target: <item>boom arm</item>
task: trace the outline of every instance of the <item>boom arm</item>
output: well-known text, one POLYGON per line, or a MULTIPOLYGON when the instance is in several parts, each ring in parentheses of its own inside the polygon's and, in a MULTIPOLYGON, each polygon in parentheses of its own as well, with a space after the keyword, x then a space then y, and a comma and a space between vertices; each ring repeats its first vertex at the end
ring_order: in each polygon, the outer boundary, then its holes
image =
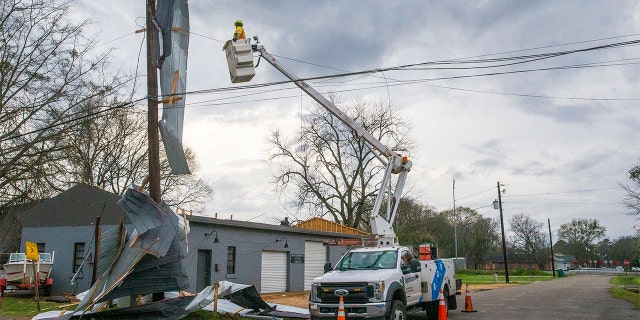
POLYGON ((253 51, 259 52, 262 57, 284 75, 295 83, 298 87, 354 131, 357 136, 365 140, 368 145, 378 151, 379 154, 374 153, 379 160, 386 166, 384 177, 373 208, 373 214, 370 218, 370 223, 372 232, 378 239, 379 245, 393 245, 397 243, 397 239, 392 225, 394 221, 399 201, 405 182, 407 173, 411 170, 412 162, 408 158, 390 149, 366 130, 358 123, 354 121, 339 109, 329 100, 322 95, 293 73, 287 69, 261 45, 256 42, 253 46, 253 51), (387 221, 378 214, 387 188, 389 189, 389 195, 391 195, 391 174, 398 174, 394 192, 392 197, 388 196, 387 207, 387 221))

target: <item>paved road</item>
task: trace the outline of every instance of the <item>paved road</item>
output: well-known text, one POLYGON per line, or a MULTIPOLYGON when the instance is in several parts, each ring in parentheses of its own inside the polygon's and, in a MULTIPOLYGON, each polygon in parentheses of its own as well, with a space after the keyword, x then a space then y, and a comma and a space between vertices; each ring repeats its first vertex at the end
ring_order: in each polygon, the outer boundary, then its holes
MULTIPOLYGON (((601 275, 578 275, 559 279, 548 281, 471 293, 472 306, 479 312, 471 313, 464 313, 460 311, 464 309, 465 294, 458 296, 458 310, 450 310, 449 319, 455 320, 464 319, 478 320, 483 319, 623 319, 640 319, 640 310, 634 310, 634 305, 629 302, 614 298, 608 293, 608 289, 613 286, 609 282, 611 276, 601 275)), ((409 320, 415 320, 426 319, 426 314, 422 312, 410 314, 409 320)))

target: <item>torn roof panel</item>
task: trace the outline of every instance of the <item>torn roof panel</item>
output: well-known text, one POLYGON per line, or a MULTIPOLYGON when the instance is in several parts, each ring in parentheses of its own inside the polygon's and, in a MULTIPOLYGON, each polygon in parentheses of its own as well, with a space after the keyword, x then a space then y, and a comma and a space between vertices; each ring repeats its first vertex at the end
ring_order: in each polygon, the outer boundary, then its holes
POLYGON ((160 19, 159 24, 165 47, 163 54, 163 62, 160 68, 159 78, 163 104, 162 117, 159 123, 159 127, 169 164, 173 174, 190 174, 182 143, 186 90, 187 63, 189 40, 189 13, 187 0, 158 0, 158 14, 171 16, 171 19, 160 19))

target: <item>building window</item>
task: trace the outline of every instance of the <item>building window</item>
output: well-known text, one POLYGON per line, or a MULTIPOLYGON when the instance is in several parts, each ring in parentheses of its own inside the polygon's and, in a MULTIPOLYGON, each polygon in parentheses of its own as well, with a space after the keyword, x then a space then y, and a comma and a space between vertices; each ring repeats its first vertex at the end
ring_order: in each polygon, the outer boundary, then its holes
POLYGON ((227 249, 227 274, 235 274, 236 251, 236 246, 229 246, 227 249))
POLYGON ((37 243, 38 254, 39 253, 44 253, 45 251, 45 243, 37 243))
POLYGON ((76 273, 80 268, 83 262, 85 253, 85 244, 83 243, 75 243, 74 246, 74 259, 73 272, 76 273))

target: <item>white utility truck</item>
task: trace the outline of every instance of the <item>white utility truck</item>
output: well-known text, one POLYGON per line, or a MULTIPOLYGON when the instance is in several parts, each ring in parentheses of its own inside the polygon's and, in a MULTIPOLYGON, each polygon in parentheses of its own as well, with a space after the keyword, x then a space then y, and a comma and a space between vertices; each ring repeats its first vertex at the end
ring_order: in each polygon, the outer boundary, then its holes
POLYGON ((407 173, 411 170, 412 163, 408 158, 390 149, 341 111, 336 106, 301 79, 281 65, 254 37, 254 44, 248 39, 228 42, 225 46, 225 51, 232 83, 248 81, 255 75, 252 52, 256 52, 288 78, 296 85, 350 128, 372 148, 378 152, 377 157, 386 167, 382 183, 373 208, 370 222, 372 233, 375 237, 375 245, 352 250, 346 253, 334 268, 325 265, 326 274, 313 280, 309 301, 309 310, 312 319, 336 318, 339 306, 340 297, 342 297, 347 318, 383 319, 404 320, 408 310, 426 310, 427 319, 437 319, 439 302, 438 297, 441 290, 448 310, 457 308, 456 293, 462 282, 456 282, 453 261, 444 259, 420 260, 414 258, 410 249, 399 245, 393 229, 393 224, 407 173), (386 219, 378 214, 382 205, 386 199, 386 219), (390 179, 395 173, 397 177, 394 185, 390 179))

